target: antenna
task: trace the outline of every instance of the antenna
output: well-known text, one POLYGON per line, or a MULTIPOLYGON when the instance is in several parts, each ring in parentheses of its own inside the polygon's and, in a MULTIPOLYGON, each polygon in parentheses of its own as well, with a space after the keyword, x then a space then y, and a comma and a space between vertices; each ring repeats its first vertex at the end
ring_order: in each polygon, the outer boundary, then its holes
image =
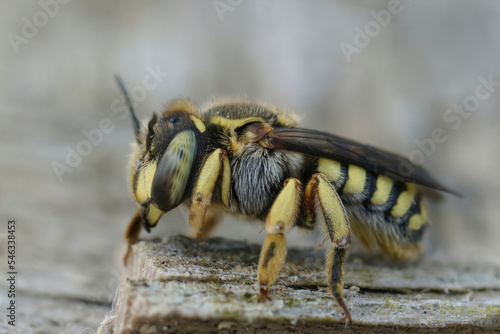
POLYGON ((115 75, 115 80, 116 80, 121 91, 125 98, 125 101, 128 107, 132 118, 134 133, 137 141, 139 140, 140 132, 140 125, 139 121, 136 116, 132 103, 126 88, 123 82, 123 81, 119 75, 115 75))

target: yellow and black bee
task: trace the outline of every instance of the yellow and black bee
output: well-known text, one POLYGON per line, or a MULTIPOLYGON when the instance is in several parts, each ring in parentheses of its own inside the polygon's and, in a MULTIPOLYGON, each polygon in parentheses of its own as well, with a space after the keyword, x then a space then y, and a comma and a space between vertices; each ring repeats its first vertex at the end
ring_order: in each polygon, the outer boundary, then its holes
POLYGON ((270 287, 278 277, 286 255, 286 234, 294 227, 310 230, 318 226, 324 231, 328 247, 326 265, 328 281, 334 299, 342 309, 347 319, 352 320, 343 298, 343 281, 346 250, 351 241, 351 229, 367 247, 378 246, 384 253, 399 259, 415 258, 420 252, 423 233, 428 225, 427 210, 417 185, 457 194, 442 185, 421 168, 412 164, 403 157, 327 133, 298 127, 295 116, 273 106, 240 100, 219 100, 201 109, 187 99, 173 100, 159 117, 155 113, 150 120, 141 126, 132 108, 123 84, 118 80, 128 103, 133 120, 136 142, 131 167, 132 191, 139 206, 125 234, 129 247, 137 241, 142 226, 148 231, 155 226, 162 215, 183 203, 189 206, 189 223, 199 240, 203 240, 219 221, 224 211, 264 221, 267 234, 260 256, 258 271, 261 300, 267 300, 270 287), (401 169, 401 163, 413 167, 401 169))

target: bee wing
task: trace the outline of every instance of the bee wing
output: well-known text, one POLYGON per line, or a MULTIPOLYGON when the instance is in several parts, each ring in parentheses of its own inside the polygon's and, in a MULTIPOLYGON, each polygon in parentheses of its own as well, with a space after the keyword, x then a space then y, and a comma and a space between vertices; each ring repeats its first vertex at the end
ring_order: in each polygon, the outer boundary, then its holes
POLYGON ((463 195, 443 185, 426 172, 423 168, 412 163, 405 157, 378 149, 369 145, 364 145, 351 140, 323 132, 301 128, 275 128, 267 134, 270 148, 297 152, 313 156, 331 159, 344 163, 356 165, 364 168, 373 173, 383 175, 391 178, 397 181, 413 183, 454 194, 459 197, 463 195))

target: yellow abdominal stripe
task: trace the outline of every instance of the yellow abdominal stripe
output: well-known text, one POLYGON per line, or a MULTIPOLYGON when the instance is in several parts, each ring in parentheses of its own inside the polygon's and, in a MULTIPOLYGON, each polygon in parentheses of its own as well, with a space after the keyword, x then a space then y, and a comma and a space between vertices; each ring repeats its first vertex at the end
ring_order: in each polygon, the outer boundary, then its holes
POLYGON ((391 178, 381 175, 379 175, 377 179, 376 188, 376 189, 371 199, 371 202, 376 205, 382 205, 388 201, 392 187, 394 182, 391 178))
POLYGON ((358 193, 362 193, 364 190, 366 179, 366 173, 367 173, 365 169, 354 165, 349 165, 348 170, 348 178, 345 185, 344 190, 347 193, 354 194, 358 193))
POLYGON ((420 229, 420 227, 426 223, 428 219, 428 215, 427 208, 424 202, 422 200, 420 203, 420 213, 414 215, 410 218, 408 228, 412 230, 416 230, 420 229))
POLYGON ((393 208, 391 212, 391 215, 395 217, 400 217, 406 214, 410 208, 413 203, 416 192, 416 188, 415 184, 410 183, 406 183, 407 189, 407 190, 401 193, 398 198, 396 204, 393 208))
MULTIPOLYGON (((352 194, 363 193, 365 186, 367 174, 366 170, 364 168, 353 165, 349 165, 347 172, 347 179, 344 188, 344 192, 348 194, 352 194)), ((324 174, 330 182, 335 183, 339 181, 343 177, 342 172, 341 163, 337 161, 321 158, 318 162, 318 171, 324 174)))
POLYGON ((318 171, 322 173, 326 176, 329 181, 334 183, 336 182, 342 177, 341 172, 341 163, 337 161, 328 159, 320 158, 318 162, 318 171))

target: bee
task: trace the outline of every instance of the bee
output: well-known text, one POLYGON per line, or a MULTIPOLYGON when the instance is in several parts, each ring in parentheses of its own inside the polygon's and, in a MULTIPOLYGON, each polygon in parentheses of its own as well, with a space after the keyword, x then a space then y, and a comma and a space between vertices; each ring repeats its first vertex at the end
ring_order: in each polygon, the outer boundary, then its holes
POLYGON ((257 274, 261 301, 269 300, 269 290, 278 277, 286 256, 286 235, 294 227, 309 230, 318 227, 324 234, 325 238, 321 245, 327 243, 326 270, 332 297, 343 311, 346 319, 351 323, 352 319, 343 297, 343 283, 346 254, 353 232, 367 248, 378 246, 383 253, 398 259, 413 259, 422 252, 422 237, 429 224, 421 186, 460 195, 440 183, 420 167, 413 164, 404 157, 328 133, 299 127, 295 115, 271 105, 242 100, 221 99, 200 108, 188 99, 172 100, 161 115, 153 114, 150 120, 141 125, 137 118, 123 83, 117 78, 132 116, 135 139, 130 176, 132 192, 139 206, 124 235, 128 245, 125 263, 130 252, 130 247, 137 242, 141 227, 148 231, 156 225, 163 214, 183 204, 189 206, 189 223, 199 241, 204 240, 221 219, 223 212, 249 217, 263 222, 267 233, 260 255, 257 274), (401 163, 412 168, 401 168, 401 163))

